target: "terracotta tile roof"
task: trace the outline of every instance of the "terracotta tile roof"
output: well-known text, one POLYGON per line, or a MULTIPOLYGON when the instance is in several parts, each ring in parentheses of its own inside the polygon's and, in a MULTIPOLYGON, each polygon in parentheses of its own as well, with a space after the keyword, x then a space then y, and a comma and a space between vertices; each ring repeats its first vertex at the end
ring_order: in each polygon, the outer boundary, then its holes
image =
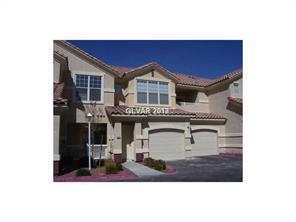
MULTIPOLYGON (((193 119, 225 119, 223 116, 212 113, 211 113, 191 112, 180 109, 175 109, 169 108, 169 112, 168 113, 152 114, 148 114, 150 116, 160 116, 158 115, 164 116, 162 115, 171 116, 179 116, 179 115, 183 116, 187 116, 193 119)), ((114 115, 125 115, 127 116, 132 115, 142 116, 146 116, 148 115, 144 113, 136 113, 130 114, 132 113, 127 112, 127 108, 132 108, 127 106, 121 105, 117 106, 107 106, 105 107, 107 114, 111 116, 114 115)), ((142 107, 137 107, 140 108, 142 107)))
POLYGON ((184 74, 180 73, 172 73, 178 80, 177 84, 185 85, 198 86, 204 87, 212 83, 213 81, 214 80, 199 77, 191 75, 184 74))
POLYGON ((54 41, 63 44, 67 46, 73 50, 83 55, 88 59, 102 67, 106 68, 105 69, 118 76, 121 77, 120 73, 118 73, 118 71, 109 65, 100 60, 86 52, 76 46, 72 44, 67 41, 63 40, 56 40, 54 41))
POLYGON ((191 75, 182 74, 180 73, 172 73, 177 76, 178 80, 179 78, 178 84, 187 85, 197 86, 206 87, 222 82, 226 80, 233 79, 237 78, 237 77, 242 75, 242 69, 238 69, 225 74, 222 76, 216 79, 211 79, 203 78, 191 75))
POLYGON ((242 71, 243 73, 242 69, 238 69, 233 71, 232 71, 212 81, 212 83, 211 83, 207 86, 213 85, 217 83, 221 82, 225 80, 234 79, 238 77, 238 76, 242 76, 242 71))
POLYGON ((141 66, 140 66, 128 71, 127 73, 135 72, 135 71, 143 69, 147 67, 156 67, 161 68, 161 69, 166 71, 166 72, 170 73, 170 71, 166 69, 165 68, 160 66, 158 63, 154 62, 150 62, 150 63, 145 64, 141 66))
POLYGON ((64 83, 54 83, 53 88, 53 99, 55 104, 65 104, 67 103, 67 99, 64 99, 62 96, 64 88, 64 83))
POLYGON ((160 67, 173 76, 174 76, 177 81, 177 84, 182 85, 196 86, 203 87, 207 87, 223 81, 229 79, 233 79, 241 75, 242 75, 242 69, 239 69, 228 73, 216 79, 209 79, 187 74, 179 73, 174 73, 167 70, 160 66, 156 63, 155 62, 151 62, 142 66, 134 68, 118 66, 116 66, 110 65, 119 72, 122 78, 124 75, 128 75, 136 71, 153 65, 157 67, 160 67))
MULTIPOLYGON (((119 106, 107 106, 106 108, 106 112, 110 115, 147 115, 143 113, 139 113, 131 114, 126 111, 127 108, 133 108, 131 107, 130 107, 122 105, 117 105, 119 106)), ((157 115, 186 115, 190 116, 193 115, 192 113, 184 110, 178 109, 169 109, 169 113, 165 114, 154 114, 157 115)), ((149 108, 149 107, 142 107, 145 108, 149 108)), ((143 108, 141 107, 136 107, 139 108, 143 108)))
POLYGON ((239 104, 242 105, 243 103, 243 99, 242 98, 228 97, 228 99, 230 102, 234 102, 239 104))
MULTIPOLYGON (((174 79, 176 79, 177 83, 177 84, 184 85, 194 86, 207 87, 224 81, 225 80, 233 79, 241 75, 242 75, 242 69, 239 69, 228 73, 216 79, 212 79, 202 78, 197 76, 184 74, 180 73, 174 73, 161 66, 157 63, 155 62, 151 62, 135 68, 110 65, 105 63, 93 56, 74 45, 64 40, 56 40, 56 42, 59 42, 65 45, 66 45, 75 51, 83 55, 95 63, 106 68, 107 70, 121 78, 122 77, 126 75, 129 75, 139 70, 151 67, 157 68, 162 70, 167 73, 171 74, 174 79)), ((65 56, 60 53, 56 51, 54 52, 60 54, 58 55, 65 56)))
POLYGON ((195 112, 195 117, 194 115, 193 119, 226 119, 226 118, 220 115, 213 113, 209 113, 195 112))
POLYGON ((135 68, 126 67, 118 66, 110 65, 112 68, 117 70, 117 71, 121 76, 121 77, 127 72, 131 71, 131 70, 135 68))
POLYGON ((150 63, 145 64, 141 66, 133 68, 126 72, 125 74, 129 74, 136 71, 149 67, 155 65, 159 65, 154 62, 150 62, 150 63))
POLYGON ((155 62, 151 62, 146 64, 145 64, 141 66, 133 68, 129 67, 125 67, 119 66, 109 65, 111 66, 118 71, 121 75, 121 77, 126 76, 132 75, 138 71, 143 70, 150 68, 152 68, 162 70, 162 71, 167 73, 172 76, 172 78, 178 81, 178 80, 174 74, 165 68, 159 65, 159 64, 155 62))
POLYGON ((191 85, 194 86, 205 86, 214 81, 209 79, 198 77, 196 76, 170 72, 170 71, 162 67, 156 63, 154 62, 152 62, 136 68, 118 66, 110 65, 120 73, 123 78, 124 75, 128 75, 133 72, 138 70, 143 69, 146 67, 151 66, 153 65, 157 67, 161 67, 164 70, 169 73, 177 80, 177 84, 191 85))

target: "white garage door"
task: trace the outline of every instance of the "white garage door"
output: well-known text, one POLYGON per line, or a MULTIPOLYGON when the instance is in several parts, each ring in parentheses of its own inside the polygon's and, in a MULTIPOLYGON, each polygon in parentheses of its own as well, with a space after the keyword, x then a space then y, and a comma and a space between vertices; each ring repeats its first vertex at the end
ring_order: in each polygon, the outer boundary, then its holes
POLYGON ((198 156, 213 155, 217 155, 218 153, 218 149, 217 132, 208 130, 201 130, 199 131, 194 131, 192 134, 192 139, 191 144, 192 148, 190 157, 191 156, 198 156))
POLYGON ((167 130, 156 130, 150 131, 149 136, 149 149, 150 157, 157 159, 167 160, 171 160, 184 159, 184 132, 182 131, 175 130, 171 130, 165 129, 167 130))

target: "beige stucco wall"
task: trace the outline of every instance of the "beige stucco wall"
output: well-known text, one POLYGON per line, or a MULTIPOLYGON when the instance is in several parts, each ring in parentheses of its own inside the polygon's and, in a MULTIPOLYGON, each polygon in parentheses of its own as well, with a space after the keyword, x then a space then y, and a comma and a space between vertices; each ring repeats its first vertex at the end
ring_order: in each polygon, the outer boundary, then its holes
MULTIPOLYGON (((213 91, 215 92, 210 92, 209 98, 209 102, 210 112, 216 113, 219 114, 223 116, 228 119, 227 120, 225 126, 225 133, 224 137, 219 140, 222 144, 223 142, 225 146, 229 145, 230 147, 234 145, 242 147, 242 115, 228 109, 227 107, 229 103, 227 97, 231 96, 231 89, 232 83, 229 83, 231 84, 222 87, 218 90, 213 91), (232 134, 238 134, 238 136, 233 138, 232 134)), ((238 80, 240 81, 242 85, 242 79, 238 80)), ((242 92, 242 87, 241 90, 242 92)))
POLYGON ((209 112, 209 103, 207 94, 204 92, 203 92, 196 90, 191 90, 193 89, 187 90, 177 89, 176 94, 177 92, 177 97, 186 98, 187 100, 188 101, 177 103, 176 104, 176 108, 179 108, 187 111, 194 112, 209 112))
MULTIPOLYGON (((70 72, 65 78, 64 81, 67 81, 67 83, 71 83, 69 82, 75 83, 75 74, 79 73, 82 74, 88 74, 92 75, 103 76, 104 96, 104 105, 114 105, 114 77, 113 75, 108 73, 104 70, 93 64, 87 60, 80 57, 74 53, 70 50, 66 48, 56 44, 54 44, 54 50, 57 51, 67 57, 68 57, 68 64, 70 72)), ((75 95, 74 93, 70 93, 69 91, 73 91, 73 84, 66 84, 65 91, 68 91, 68 96, 69 96, 72 101, 75 101, 75 95)))
POLYGON ((243 87, 243 82, 242 78, 240 79, 239 79, 231 83, 229 87, 230 92, 230 96, 232 97, 241 98, 243 97, 243 89, 242 91, 243 87), (234 82, 237 82, 239 85, 240 89, 239 93, 235 93, 233 88, 234 86, 234 82))
POLYGON ((53 125, 54 131, 54 160, 56 161, 60 160, 60 154, 59 150, 60 140, 60 115, 54 115, 54 121, 53 125))
POLYGON ((114 146, 113 146, 111 151, 115 154, 122 153, 122 123, 120 122, 115 122, 114 125, 114 146))
POLYGON ((70 118, 69 117, 69 121, 82 123, 88 121, 85 117, 85 111, 90 103, 84 102, 86 103, 77 102, 75 96, 75 75, 76 73, 93 75, 102 76, 103 80, 103 103, 97 105, 102 111, 104 116, 101 121, 104 123, 109 123, 105 111, 105 106, 107 105, 114 106, 114 76, 108 73, 102 69, 95 65, 85 59, 83 59, 65 47, 55 44, 54 45, 54 50, 57 51, 67 57, 68 57, 68 64, 70 72, 64 76, 64 80, 66 83, 64 93, 67 98, 71 101, 71 105, 67 114, 70 118))
POLYGON ((60 80, 60 74, 61 64, 55 60, 54 63, 54 82, 59 82, 60 80))
MULTIPOLYGON (((68 123, 87 123, 86 114, 88 110, 89 103, 86 102, 76 101, 75 94, 75 74, 82 74, 102 76, 102 81, 103 89, 102 91, 103 99, 102 103, 96 105, 96 107, 100 109, 102 113, 102 115, 98 122, 103 123, 107 123, 107 131, 110 132, 113 130, 110 124, 109 120, 105 111, 105 106, 114 106, 114 75, 107 72, 91 62, 77 54, 70 49, 65 46, 59 44, 55 42, 54 45, 54 51, 57 51, 61 54, 68 58, 68 67, 69 71, 59 71, 59 65, 54 61, 54 80, 59 80, 61 82, 65 82, 65 86, 63 95, 70 101, 68 110, 64 112, 62 121, 61 123, 63 135, 66 135, 66 130, 68 123), (58 74, 60 77, 58 78, 58 74)), ((107 142, 111 147, 111 137, 114 133, 107 133, 107 142)))
POLYGON ((236 113, 227 109, 228 101, 227 97, 231 96, 230 95, 230 91, 228 87, 224 88, 220 91, 210 95, 209 98, 209 102, 210 112, 216 113, 221 115, 227 118, 227 121, 225 125, 225 132, 228 133, 241 133, 242 131, 242 115, 236 113))
MULTIPOLYGON (((128 85, 126 89, 125 88, 126 105, 129 106, 145 106, 145 104, 137 104, 136 91, 136 80, 139 79, 143 79, 159 81, 165 81, 169 82, 169 97, 170 95, 169 101, 169 105, 156 105, 154 106, 163 107, 171 107, 176 108, 176 104, 175 83, 169 78, 166 75, 162 74, 156 70, 154 70, 154 77, 152 77, 152 72, 148 72, 148 73, 137 76, 128 81, 128 85)), ((154 105, 148 104, 146 105, 148 106, 152 106, 154 105)))
POLYGON ((195 112, 209 112, 209 107, 208 103, 185 103, 180 105, 176 104, 176 108, 178 108, 182 109, 186 111, 195 112))

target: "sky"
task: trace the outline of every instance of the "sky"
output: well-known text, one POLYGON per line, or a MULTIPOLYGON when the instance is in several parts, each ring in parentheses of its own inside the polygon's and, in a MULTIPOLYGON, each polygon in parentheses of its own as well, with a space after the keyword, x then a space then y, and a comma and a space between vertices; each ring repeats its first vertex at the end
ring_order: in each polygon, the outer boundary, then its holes
POLYGON ((221 76, 226 73, 242 67, 242 40, 157 40, 70 40, 68 41, 97 58, 108 64, 129 67, 135 67, 140 66, 149 62, 154 61, 170 71, 198 76, 213 79, 221 76))

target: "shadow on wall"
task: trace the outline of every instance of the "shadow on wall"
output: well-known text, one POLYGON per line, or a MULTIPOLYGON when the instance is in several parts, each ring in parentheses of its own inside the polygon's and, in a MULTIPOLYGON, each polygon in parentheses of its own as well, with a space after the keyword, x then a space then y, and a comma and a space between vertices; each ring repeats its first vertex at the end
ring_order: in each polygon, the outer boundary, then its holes
POLYGON ((69 105, 69 110, 67 113, 68 121, 75 122, 76 122, 76 109, 78 109, 82 111, 83 113, 85 110, 85 108, 82 102, 80 97, 76 95, 76 89, 75 82, 71 75, 71 71, 70 70, 66 70, 63 74, 63 78, 62 81, 65 82, 65 86, 64 95, 62 95, 70 101, 71 101, 69 105))
POLYGON ((74 162, 72 157, 68 155, 67 147, 69 143, 69 133, 72 133, 76 129, 76 125, 77 119, 76 114, 78 110, 85 112, 85 108, 79 96, 76 96, 76 89, 75 82, 71 75, 71 71, 67 68, 61 73, 61 77, 60 81, 65 83, 65 87, 63 92, 62 97, 68 99, 68 110, 62 113, 61 120, 61 126, 60 130, 61 134, 60 146, 61 162, 61 173, 67 172, 77 168, 81 166, 86 166, 85 161, 82 157, 79 161, 74 162), (68 130, 70 126, 73 130, 68 130))
POLYGON ((236 113, 240 115, 242 115, 243 109, 243 108, 236 105, 234 105, 230 103, 228 103, 226 108, 231 111, 236 113))

